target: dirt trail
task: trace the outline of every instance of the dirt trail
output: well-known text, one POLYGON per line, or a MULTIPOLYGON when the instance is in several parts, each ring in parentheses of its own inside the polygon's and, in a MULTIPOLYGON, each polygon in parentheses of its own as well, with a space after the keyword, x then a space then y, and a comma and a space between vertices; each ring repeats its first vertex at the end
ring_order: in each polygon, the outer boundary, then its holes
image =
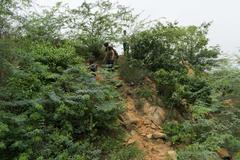
POLYGON ((159 119, 164 118, 164 110, 159 107, 153 107, 148 103, 146 102, 144 106, 144 111, 140 111, 135 107, 135 103, 134 99, 130 96, 127 96, 127 105, 126 112, 122 115, 122 119, 125 125, 129 132, 129 136, 126 141, 127 145, 132 145, 130 144, 136 143, 139 147, 139 148, 143 150, 145 155, 145 160, 176 160, 176 154, 171 147, 171 143, 165 141, 166 135, 164 134, 162 129, 158 122, 160 121, 155 121, 154 117, 159 119))
MULTIPOLYGON (((131 94, 128 94, 128 92, 134 89, 130 87, 122 81, 122 83, 123 84, 119 86, 121 91, 126 99, 126 110, 124 114, 122 114, 120 119, 122 123, 128 130, 128 135, 126 141, 126 145, 130 145, 135 143, 145 154, 144 160, 177 160, 176 152, 171 148, 171 143, 166 141, 166 136, 162 130, 161 126, 165 119, 166 115, 164 109, 158 106, 152 106, 149 102, 144 102, 143 110, 137 109, 135 102, 136 101, 131 94)), ((152 95, 156 98, 157 92, 156 86, 150 79, 146 79, 146 84, 149 84, 153 91, 156 95, 152 95)), ((101 75, 98 75, 96 79, 100 81, 104 79, 101 75)), ((121 81, 121 79, 118 75, 113 79, 121 81)))

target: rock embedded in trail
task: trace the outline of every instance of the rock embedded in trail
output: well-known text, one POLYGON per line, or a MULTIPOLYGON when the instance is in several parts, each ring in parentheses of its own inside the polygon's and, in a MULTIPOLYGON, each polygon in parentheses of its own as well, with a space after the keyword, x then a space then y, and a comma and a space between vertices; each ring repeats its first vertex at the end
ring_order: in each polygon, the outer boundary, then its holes
POLYGON ((174 151, 169 151, 167 152, 168 158, 168 160, 177 160, 177 153, 174 151))
POLYGON ((156 125, 152 124, 151 125, 152 130, 153 129, 157 129, 156 125))
POLYGON ((152 134, 148 134, 147 137, 148 139, 152 139, 153 134, 152 136, 152 134))
POLYGON ((127 145, 130 145, 136 142, 137 141, 133 139, 129 139, 127 143, 127 145))
POLYGON ((132 130, 131 133, 132 136, 136 135, 138 133, 134 130, 132 130))
POLYGON ((165 115, 165 111, 160 107, 156 106, 152 106, 148 103, 145 103, 144 107, 143 111, 144 109, 144 114, 148 116, 151 121, 156 125, 161 126, 164 121, 166 116, 165 115))
POLYGON ((156 132, 152 134, 152 138, 155 139, 166 139, 167 137, 167 135, 163 133, 159 132, 156 132))
POLYGON ((152 122, 148 120, 144 120, 144 125, 150 125, 151 123, 152 122))

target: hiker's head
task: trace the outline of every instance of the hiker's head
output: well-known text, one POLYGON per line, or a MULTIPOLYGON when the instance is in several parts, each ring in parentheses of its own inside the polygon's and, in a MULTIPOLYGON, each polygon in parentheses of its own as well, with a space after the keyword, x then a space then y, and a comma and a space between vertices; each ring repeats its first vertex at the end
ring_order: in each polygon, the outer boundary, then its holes
POLYGON ((108 47, 109 45, 108 41, 107 43, 106 41, 104 44, 105 47, 108 47))

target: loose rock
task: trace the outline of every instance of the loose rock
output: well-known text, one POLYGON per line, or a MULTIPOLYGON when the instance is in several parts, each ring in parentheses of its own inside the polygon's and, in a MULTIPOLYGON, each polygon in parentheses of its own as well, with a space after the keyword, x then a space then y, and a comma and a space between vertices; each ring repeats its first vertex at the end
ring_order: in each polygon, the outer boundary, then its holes
POLYGON ((167 155, 168 153, 168 160, 177 160, 177 155, 175 151, 168 151, 167 155))
POLYGON ((153 134, 152 136, 152 134, 148 134, 147 137, 148 139, 152 139, 153 134))
POLYGON ((166 134, 158 132, 156 132, 151 136, 155 139, 166 139, 167 138, 166 134))
POLYGON ((151 128, 154 129, 158 128, 153 124, 151 124, 151 128))
POLYGON ((131 133, 132 136, 136 135, 138 133, 134 130, 132 130, 131 133))
POLYGON ((129 139, 127 143, 129 145, 130 145, 136 142, 136 140, 130 139, 129 139))
POLYGON ((147 115, 150 120, 155 124, 159 126, 161 126, 164 121, 166 117, 165 115, 165 111, 161 108, 157 106, 152 106, 148 103, 145 103, 144 106, 143 110, 145 115, 147 115))

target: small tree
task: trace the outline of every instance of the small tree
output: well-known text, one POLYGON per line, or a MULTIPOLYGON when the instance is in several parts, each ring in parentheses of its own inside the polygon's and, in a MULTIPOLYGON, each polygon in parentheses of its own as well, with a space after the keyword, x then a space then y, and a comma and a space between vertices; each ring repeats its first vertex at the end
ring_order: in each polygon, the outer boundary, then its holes
POLYGON ((70 17, 69 18, 69 27, 70 29, 69 34, 74 37, 75 37, 88 47, 94 56, 98 57, 100 52, 99 50, 102 45, 105 41, 117 42, 120 41, 123 29, 127 28, 134 23, 137 17, 132 12, 133 10, 117 3, 112 3, 108 0, 101 0, 93 3, 87 2, 82 3, 78 8, 69 10, 70 17))
POLYGON ((32 0, 23 0, 19 1, 15 0, 0 0, 0 34, 0 38, 1 38, 8 35, 11 31, 15 29, 16 27, 16 24, 18 24, 20 19, 22 18, 19 11, 23 9, 24 7, 29 5, 31 1, 32 0), (15 26, 13 26, 14 24, 15 26))
POLYGON ((193 26, 181 27, 176 24, 171 23, 163 24, 159 23, 154 27, 150 29, 136 34, 131 37, 131 57, 142 60, 151 70, 155 71, 162 68, 168 70, 178 70, 181 68, 185 68, 187 64, 194 68, 201 71, 209 68, 209 67, 214 65, 214 58, 216 58, 219 53, 219 49, 215 47, 210 48, 207 46, 208 42, 208 38, 206 36, 208 30, 209 24, 204 24, 199 27, 193 26))
POLYGON ((26 17, 25 22, 24 20, 23 26, 21 31, 24 36, 31 40, 38 40, 55 42, 57 40, 63 39, 64 29, 66 29, 66 25, 68 16, 64 14, 66 9, 62 4, 63 3, 57 3, 56 5, 49 9, 44 9, 41 13, 33 12, 32 11, 31 16, 26 17))

